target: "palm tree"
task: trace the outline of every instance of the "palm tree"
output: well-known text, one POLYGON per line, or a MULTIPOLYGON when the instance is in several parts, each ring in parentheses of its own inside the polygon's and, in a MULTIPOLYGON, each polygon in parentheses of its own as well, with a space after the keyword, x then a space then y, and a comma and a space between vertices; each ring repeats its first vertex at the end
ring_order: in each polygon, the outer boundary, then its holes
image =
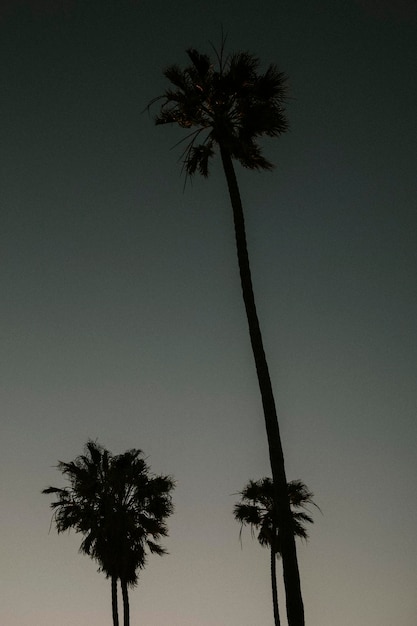
MULTIPOLYGON (((272 480, 267 477, 257 481, 250 480, 241 493, 241 501, 234 506, 234 518, 241 523, 241 533, 244 525, 249 525, 253 534, 255 529, 258 531, 258 541, 264 547, 269 547, 271 554, 271 575, 273 606, 275 626, 280 626, 278 602, 276 567, 276 560, 282 553, 282 537, 279 525, 277 512, 274 502, 274 492, 272 480)), ((304 509, 310 504, 317 506, 312 500, 313 496, 304 483, 299 480, 294 480, 287 484, 288 496, 292 510, 292 531, 294 536, 300 537, 306 540, 308 536, 304 523, 313 523, 312 517, 300 509, 304 509)))
POLYGON ((63 488, 51 487, 44 489, 43 493, 57 495, 57 500, 51 503, 58 533, 72 529, 84 535, 79 551, 95 559, 101 571, 111 580, 113 626, 119 626, 117 591, 117 581, 120 580, 124 612, 124 626, 130 626, 128 587, 138 583, 138 571, 146 567, 147 551, 161 555, 167 552, 157 541, 168 534, 165 520, 174 511, 170 494, 175 484, 170 476, 154 476, 149 474, 149 467, 144 460, 140 450, 133 449, 116 456, 95 442, 89 440, 85 447, 85 453, 69 463, 59 461, 58 468, 69 481, 69 486, 63 488))
POLYGON ((167 536, 168 532, 165 520, 174 511, 169 494, 175 484, 169 476, 149 476, 149 467, 140 456, 141 452, 137 450, 130 450, 112 459, 110 482, 112 489, 113 511, 109 517, 103 550, 98 552, 98 557, 102 564, 103 571, 109 576, 113 575, 120 579, 124 609, 124 626, 129 626, 129 611, 128 586, 134 587, 138 581, 138 571, 145 567, 147 560, 147 551, 162 556, 167 552, 158 542, 161 537, 167 536))
POLYGON ((156 124, 176 124, 190 131, 186 138, 188 142, 182 154, 185 174, 191 176, 198 172, 206 178, 209 172, 209 162, 217 149, 220 153, 233 211, 236 243, 242 291, 264 413, 273 481, 282 538, 282 555, 288 620, 289 626, 304 626, 304 614, 296 549, 291 523, 291 515, 283 452, 273 392, 255 302, 247 246, 243 209, 233 161, 238 161, 243 167, 253 170, 269 170, 273 166, 262 154, 258 139, 264 136, 280 136, 288 127, 284 107, 286 96, 286 75, 271 64, 264 73, 259 73, 259 60, 249 53, 241 52, 224 57, 224 40, 213 64, 208 56, 193 49, 186 50, 191 64, 183 69, 176 65, 169 66, 164 73, 172 86, 150 103, 148 107, 159 101, 161 110, 155 119, 156 124))

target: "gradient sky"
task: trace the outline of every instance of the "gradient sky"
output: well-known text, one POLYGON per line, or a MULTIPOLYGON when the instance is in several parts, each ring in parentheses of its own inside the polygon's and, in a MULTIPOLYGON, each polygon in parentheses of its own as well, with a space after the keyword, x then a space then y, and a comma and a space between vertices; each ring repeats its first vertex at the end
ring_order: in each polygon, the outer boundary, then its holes
POLYGON ((416 340, 417 298, 416 142, 417 136, 417 28, 415 2, 357 0, 170 1, 96 0, 3 1, 0 16, 0 137, 1 439, 0 623, 4 626, 100 626, 111 623, 110 584, 87 557, 78 555, 79 536, 48 534, 51 516, 48 497, 40 494, 44 486, 64 484, 54 465, 79 455, 87 438, 96 439, 116 454, 132 447, 143 449, 154 472, 176 476, 175 515, 170 519, 169 556, 152 558, 131 595, 132 626, 271 626, 272 618, 268 554, 244 531, 242 548, 232 512, 237 493, 248 481, 269 474, 264 423, 241 297, 227 189, 218 162, 208 180, 195 180, 183 190, 178 149, 172 147, 182 136, 179 130, 156 126, 143 108, 166 87, 161 71, 170 63, 186 63, 185 49, 191 45, 209 53, 209 40, 218 45, 223 25, 229 50, 249 50, 289 73, 291 97, 288 107, 291 131, 280 139, 265 142, 265 154, 278 165, 271 174, 237 170, 245 208, 255 291, 278 408, 289 479, 301 478, 311 489, 324 514, 315 511, 309 542, 298 549, 307 626, 414 626, 417 622, 416 340))

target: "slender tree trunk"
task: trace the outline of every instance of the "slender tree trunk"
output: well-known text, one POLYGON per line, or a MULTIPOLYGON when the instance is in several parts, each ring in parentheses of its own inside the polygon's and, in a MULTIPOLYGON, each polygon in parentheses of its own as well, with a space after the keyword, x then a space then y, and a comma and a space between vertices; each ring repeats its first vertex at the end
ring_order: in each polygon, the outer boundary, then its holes
POLYGON ((121 584, 123 603, 123 614, 124 618, 123 625, 125 626, 129 626, 130 624, 130 613, 128 593, 128 589, 126 581, 122 580, 121 579, 121 584))
POLYGON ((112 604, 113 626, 119 626, 118 608, 117 587, 117 578, 114 576, 112 576, 111 579, 112 602, 112 604))
POLYGON ((243 209, 236 177, 231 157, 227 150, 221 146, 222 161, 227 181, 234 217, 235 233, 242 291, 248 323, 250 336, 262 401, 269 449, 269 454, 275 493, 275 499, 278 516, 278 521, 281 531, 283 568, 288 622, 289 626, 304 626, 304 612, 295 542, 291 524, 291 514, 287 488, 287 483, 282 446, 274 398, 254 297, 247 245, 243 209))
POLYGON ((272 592, 273 606, 274 618, 275 626, 280 626, 280 622, 278 600, 277 582, 276 571, 276 555, 273 549, 271 547, 271 576, 272 592))

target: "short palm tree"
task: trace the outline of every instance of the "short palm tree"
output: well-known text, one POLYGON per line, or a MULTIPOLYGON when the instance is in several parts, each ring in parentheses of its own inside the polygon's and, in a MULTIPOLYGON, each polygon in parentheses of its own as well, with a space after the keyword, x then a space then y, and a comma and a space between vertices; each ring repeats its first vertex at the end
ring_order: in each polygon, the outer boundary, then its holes
POLYGON ((175 484, 170 476, 152 476, 140 450, 134 449, 115 456, 94 441, 86 443, 85 452, 70 463, 58 462, 58 468, 69 481, 69 486, 63 488, 47 487, 42 493, 57 495, 57 500, 51 503, 58 533, 72 529, 84 535, 79 551, 93 557, 107 578, 111 578, 113 626, 119 626, 117 591, 117 581, 120 580, 124 611, 124 626, 130 626, 128 587, 138 584, 138 571, 146 566, 147 551, 161 555, 167 552, 158 542, 160 538, 167 535, 166 519, 174 511, 170 494, 175 484))
POLYGON ((237 161, 245 168, 252 170, 269 170, 273 166, 263 155, 257 140, 265 136, 280 136, 288 127, 284 107, 286 96, 286 76, 271 64, 264 73, 259 73, 259 60, 249 53, 241 52, 224 57, 224 40, 220 52, 215 51, 215 61, 193 49, 186 50, 191 64, 183 69, 174 64, 164 71, 172 86, 148 105, 160 102, 160 110, 155 120, 156 124, 176 124, 189 131, 183 155, 183 165, 186 175, 200 174, 207 178, 209 171, 209 162, 218 150, 220 154, 227 182, 233 211, 237 252, 243 297, 263 407, 276 502, 279 513, 282 538, 282 553, 288 622, 290 626, 304 626, 304 614, 295 542, 291 527, 291 515, 283 452, 274 397, 255 302, 248 253, 243 209, 233 161, 237 161))
MULTIPOLYGON (((282 553, 282 539, 274 499, 273 481, 267 477, 257 481, 251 480, 240 493, 241 501, 234 506, 234 518, 241 523, 241 533, 243 526, 249 525, 253 534, 255 530, 259 531, 257 537, 260 544, 264 547, 269 547, 271 554, 271 575, 273 607, 275 626, 280 626, 277 585, 276 566, 276 560, 282 553)), ((309 505, 318 506, 312 501, 313 495, 301 480, 295 480, 288 483, 287 487, 292 513, 292 531, 294 536, 307 540, 308 536, 305 526, 306 523, 313 523, 313 518, 303 510, 309 505)))

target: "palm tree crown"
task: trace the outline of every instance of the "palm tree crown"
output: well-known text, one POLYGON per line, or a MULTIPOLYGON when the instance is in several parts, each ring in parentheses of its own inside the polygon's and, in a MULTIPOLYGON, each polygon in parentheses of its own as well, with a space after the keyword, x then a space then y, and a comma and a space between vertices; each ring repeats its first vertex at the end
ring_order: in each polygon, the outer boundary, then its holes
MULTIPOLYGON (((257 537, 260 545, 271 548, 275 555, 281 555, 281 542, 280 531, 276 509, 274 502, 274 490, 271 478, 267 477, 257 481, 251 480, 241 492, 241 501, 234 506, 234 518, 241 523, 241 530, 246 524, 251 527, 252 533, 256 529, 258 533, 257 537)), ((313 495, 302 481, 296 480, 288 482, 288 494, 291 506, 292 530, 294 535, 303 539, 308 539, 308 534, 305 525, 307 523, 314 523, 312 517, 303 510, 309 505, 317 506, 313 501, 313 495)))
POLYGON ((245 167, 252 169, 272 169, 272 164, 264 158, 257 141, 262 136, 277 136, 286 131, 288 126, 284 109, 287 76, 271 64, 264 73, 259 73, 259 59, 244 51, 224 57, 222 45, 220 52, 216 52, 217 64, 213 64, 208 56, 191 48, 186 51, 192 64, 182 70, 176 65, 169 66, 164 73, 173 86, 151 102, 162 101, 159 115, 155 118, 156 124, 176 123, 185 128, 194 129, 188 137, 189 141, 183 153, 185 172, 190 175, 198 172, 204 176, 208 176, 208 162, 215 152, 216 145, 225 149, 232 158, 236 159, 245 167))
POLYGON ((168 477, 149 477, 149 468, 141 456, 141 450, 131 450, 112 458, 109 475, 109 489, 103 515, 104 524, 92 555, 99 561, 106 576, 113 575, 132 586, 138 582, 138 570, 145 568, 148 552, 162 555, 167 552, 158 542, 160 538, 168 534, 165 519, 172 513, 173 507, 169 493, 173 486, 173 480, 168 477))
POLYGON ((47 494, 53 494, 58 498, 50 504, 54 512, 53 517, 58 533, 72 529, 84 535, 79 551, 92 557, 107 577, 112 579, 113 622, 118 625, 117 608, 117 580, 121 581, 125 610, 125 624, 129 624, 127 592, 127 586, 135 586, 138 581, 138 571, 146 566, 147 551, 161 555, 167 551, 157 542, 168 533, 165 519, 174 511, 170 493, 175 484, 170 476, 150 476, 149 467, 142 457, 142 451, 135 449, 129 450, 122 454, 113 456, 109 451, 93 441, 86 443, 85 453, 70 462, 58 462, 58 468, 69 481, 69 486, 63 488, 49 487, 42 491, 47 494))

